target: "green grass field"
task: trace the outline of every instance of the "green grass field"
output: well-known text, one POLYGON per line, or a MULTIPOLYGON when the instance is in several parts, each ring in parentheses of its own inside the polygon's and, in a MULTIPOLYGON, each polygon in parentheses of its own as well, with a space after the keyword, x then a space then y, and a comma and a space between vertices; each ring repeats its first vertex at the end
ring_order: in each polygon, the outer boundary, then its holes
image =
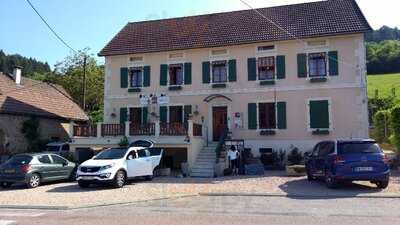
POLYGON ((367 77, 368 89, 368 97, 372 98, 376 96, 375 95, 376 90, 378 90, 378 93, 379 97, 387 97, 392 96, 392 90, 394 87, 397 101, 400 101, 400 73, 396 74, 392 74, 374 75, 368 75, 367 77))

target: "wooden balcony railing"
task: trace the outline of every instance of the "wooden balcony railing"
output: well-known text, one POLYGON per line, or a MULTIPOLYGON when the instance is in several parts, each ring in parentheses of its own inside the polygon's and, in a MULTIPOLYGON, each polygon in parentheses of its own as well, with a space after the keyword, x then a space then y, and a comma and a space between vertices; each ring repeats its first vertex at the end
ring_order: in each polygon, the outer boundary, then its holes
POLYGON ((200 124, 193 123, 193 136, 202 136, 202 125, 200 124))
POLYGON ((101 124, 101 136, 124 136, 125 134, 125 124, 101 124))
POLYGON ((155 124, 153 123, 140 124, 136 124, 131 122, 129 126, 129 135, 131 136, 146 135, 150 135, 154 136, 155 134, 155 124))
POLYGON ((73 136, 78 137, 96 137, 97 135, 97 126, 95 125, 74 125, 73 128, 73 136))
POLYGON ((183 123, 160 123, 160 135, 173 136, 180 136, 187 135, 187 129, 185 128, 183 123))

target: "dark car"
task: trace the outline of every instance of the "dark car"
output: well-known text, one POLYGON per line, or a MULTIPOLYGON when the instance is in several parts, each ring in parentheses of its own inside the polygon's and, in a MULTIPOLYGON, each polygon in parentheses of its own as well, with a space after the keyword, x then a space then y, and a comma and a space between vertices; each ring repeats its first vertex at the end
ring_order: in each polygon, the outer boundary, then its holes
POLYGON ((306 168, 308 180, 313 180, 319 178, 323 178, 329 188, 335 188, 340 182, 363 181, 369 181, 377 185, 377 187, 383 189, 387 187, 389 183, 389 175, 390 171, 388 163, 388 159, 375 141, 370 139, 363 139, 361 140, 335 140, 319 142, 314 148, 312 154, 306 154, 306 168))
POLYGON ((9 187, 15 183, 24 183, 30 188, 34 188, 38 186, 43 182, 56 181, 60 180, 73 179, 75 178, 75 171, 76 165, 73 163, 58 155, 50 153, 37 153, 33 154, 19 154, 14 156, 0 166, 0 185, 4 188, 9 187))

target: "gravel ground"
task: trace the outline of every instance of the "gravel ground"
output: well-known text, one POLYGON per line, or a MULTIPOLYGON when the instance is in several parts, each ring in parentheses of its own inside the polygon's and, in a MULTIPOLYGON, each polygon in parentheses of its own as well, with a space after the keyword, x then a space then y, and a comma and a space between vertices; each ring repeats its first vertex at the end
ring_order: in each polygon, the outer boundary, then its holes
POLYGON ((344 186, 336 190, 330 190, 325 187, 323 182, 308 182, 305 177, 285 177, 283 172, 278 172, 269 171, 263 176, 241 176, 205 179, 195 178, 183 178, 163 177, 155 178, 152 182, 147 182, 139 180, 131 182, 122 189, 115 189, 107 187, 94 187, 86 189, 80 189, 76 183, 60 183, 43 185, 35 189, 27 189, 24 187, 14 187, 10 189, 0 189, 0 205, 31 206, 56 206, 79 207, 89 206, 103 204, 125 203, 130 202, 190 195, 197 195, 200 193, 233 193, 256 194, 288 194, 294 196, 304 195, 325 198, 352 197, 361 195, 366 196, 377 196, 400 195, 400 172, 394 173, 391 179, 391 183, 387 189, 383 190, 378 189, 373 185, 367 182, 363 182, 344 186))

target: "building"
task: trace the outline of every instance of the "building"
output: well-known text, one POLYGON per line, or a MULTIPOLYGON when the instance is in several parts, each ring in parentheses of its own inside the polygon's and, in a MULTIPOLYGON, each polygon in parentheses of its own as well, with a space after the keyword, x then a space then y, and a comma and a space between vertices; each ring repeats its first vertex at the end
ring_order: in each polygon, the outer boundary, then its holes
POLYGON ((50 84, 22 77, 21 68, 15 67, 13 75, 0 73, 0 153, 13 153, 24 152, 28 147, 28 143, 22 132, 22 124, 32 117, 36 117, 39 121, 39 127, 41 135, 41 139, 67 141, 69 138, 69 126, 71 121, 82 122, 89 120, 87 116, 71 98, 63 88, 57 85, 50 84))
POLYGON ((177 18, 128 23, 98 54, 105 57, 104 124, 88 129, 97 132, 97 138, 74 138, 76 146, 93 145, 115 145, 124 134, 131 140, 148 137, 172 152, 184 152, 191 168, 198 169, 197 158, 212 152, 227 126, 233 139, 243 139, 246 147, 251 149, 256 157, 262 149, 288 149, 293 145, 304 151, 310 150, 318 140, 332 138, 368 138, 368 124, 366 82, 366 54, 364 36, 371 28, 354 0, 329 0, 316 2, 257 9, 258 13, 253 10, 247 10, 177 18), (208 142, 211 146, 203 148, 208 142))

